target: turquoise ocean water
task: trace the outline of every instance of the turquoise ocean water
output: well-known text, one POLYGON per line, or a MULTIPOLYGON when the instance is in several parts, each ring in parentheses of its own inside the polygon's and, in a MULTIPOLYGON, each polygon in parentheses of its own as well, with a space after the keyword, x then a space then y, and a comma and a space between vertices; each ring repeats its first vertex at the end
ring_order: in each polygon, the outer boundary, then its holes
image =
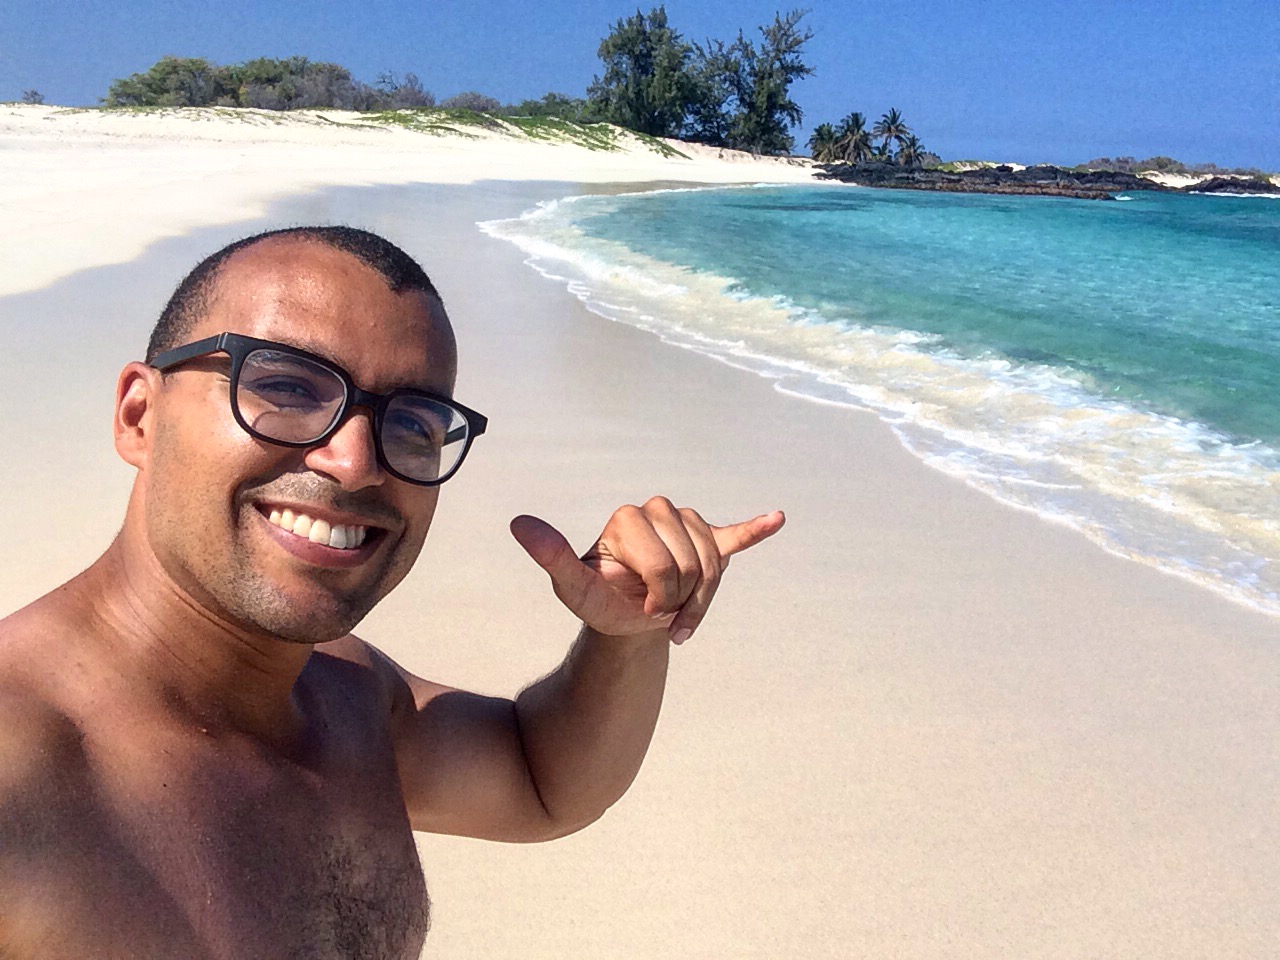
POLYGON ((835 186, 790 186, 668 191, 618 196, 587 196, 545 203, 517 219, 484 223, 485 231, 518 244, 542 274, 565 283, 591 310, 775 381, 776 389, 813 400, 872 409, 926 462, 1000 499, 1076 528, 1107 549, 1185 576, 1240 601, 1280 614, 1280 200, 1260 197, 1196 197, 1139 193, 1111 202, 885 191, 835 186))

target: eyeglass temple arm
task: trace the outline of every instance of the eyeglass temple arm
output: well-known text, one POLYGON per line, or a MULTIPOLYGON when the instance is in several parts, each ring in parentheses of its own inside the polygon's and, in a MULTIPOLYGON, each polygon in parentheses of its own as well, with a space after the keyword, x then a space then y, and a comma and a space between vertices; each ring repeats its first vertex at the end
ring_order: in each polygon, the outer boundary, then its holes
POLYGON ((462 439, 468 435, 475 437, 484 433, 487 426, 487 418, 473 411, 467 410, 468 423, 448 431, 444 439, 444 443, 451 443, 462 439))
POLYGON ((157 369, 162 370, 198 356, 225 349, 225 340, 227 335, 224 333, 159 353, 149 365, 157 369))

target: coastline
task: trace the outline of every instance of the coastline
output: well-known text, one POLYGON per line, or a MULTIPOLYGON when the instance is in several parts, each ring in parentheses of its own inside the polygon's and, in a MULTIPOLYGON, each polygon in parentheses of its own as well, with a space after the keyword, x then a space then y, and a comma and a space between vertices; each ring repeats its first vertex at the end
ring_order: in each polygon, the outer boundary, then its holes
POLYGON ((816 165, 818 178, 865 187, 953 193, 1062 197, 1075 199, 1112 200, 1119 194, 1140 191, 1174 192, 1199 195, 1280 195, 1280 184, 1275 177, 1251 177, 1233 174, 1221 175, 1179 176, 1148 171, 1134 173, 1066 168, 1048 164, 1025 166, 1016 164, 962 165, 963 169, 908 168, 885 162, 865 161, 859 164, 831 163, 816 165))
MULTIPOLYGON (((764 381, 591 314, 561 286, 538 277, 512 245, 483 235, 475 225, 581 189, 581 183, 521 183, 497 179, 465 185, 305 190, 302 179, 278 185, 269 221, 344 220, 388 232, 426 262, 457 322, 462 363, 457 396, 492 419, 457 485, 448 487, 420 566, 358 631, 419 673, 484 692, 509 695, 558 660, 574 629, 504 528, 516 512, 538 512, 585 545, 614 506, 662 491, 720 521, 781 506, 791 519, 781 536, 735 562, 707 625, 674 659, 670 690, 653 750, 633 790, 595 827, 554 844, 522 848, 427 836, 419 844, 437 912, 426 955, 515 957, 898 956, 1264 955, 1276 941, 1280 826, 1276 623, 1144 567, 1103 554, 1075 534, 1005 507, 919 463, 875 416, 781 395, 764 381)), ((86 271, 98 259, 66 264, 65 280, 0 302, 24 324, 6 370, 64 388, 36 412, 19 396, 6 397, 5 443, 21 451, 41 436, 36 466, 19 470, 16 542, 34 545, 2 560, 6 604, 37 582, 58 583, 101 549, 122 512, 129 474, 110 449, 106 412, 116 369, 139 351, 154 312, 195 258, 266 220, 183 233, 201 210, 180 206, 138 226, 142 258, 86 271)), ((153 166, 134 172, 129 195, 82 212, 92 223, 109 224, 121 208, 183 197, 231 215, 238 187, 198 176, 227 156, 214 145, 207 165, 164 184, 153 166)), ((281 154, 252 146, 244 168, 264 170, 281 154)))

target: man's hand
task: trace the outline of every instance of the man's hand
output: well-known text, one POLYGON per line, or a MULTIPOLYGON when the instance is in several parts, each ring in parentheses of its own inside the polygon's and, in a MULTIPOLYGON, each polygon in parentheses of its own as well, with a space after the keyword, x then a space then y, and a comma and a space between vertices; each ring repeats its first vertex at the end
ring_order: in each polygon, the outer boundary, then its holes
POLYGON ((654 496, 641 507, 627 506, 615 511, 596 543, 579 559, 563 535, 546 522, 531 516, 519 516, 511 522, 511 533, 535 561, 549 573, 556 594, 570 611, 598 634, 628 636, 665 628, 671 640, 679 645, 690 636, 704 618, 730 557, 775 534, 786 521, 781 510, 722 528, 710 525, 693 509, 676 509, 668 499, 654 496))

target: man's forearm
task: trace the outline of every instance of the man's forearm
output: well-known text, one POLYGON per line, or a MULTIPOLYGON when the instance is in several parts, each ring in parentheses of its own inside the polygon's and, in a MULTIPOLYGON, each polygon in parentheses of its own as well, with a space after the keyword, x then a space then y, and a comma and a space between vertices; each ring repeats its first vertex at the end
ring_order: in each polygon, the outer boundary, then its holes
POLYGON ((560 668, 522 692, 515 703, 521 741, 537 791, 557 834, 569 833, 594 821, 624 793, 636 776, 649 745, 659 713, 665 685, 670 645, 665 627, 633 637, 607 637, 585 626, 560 668))

